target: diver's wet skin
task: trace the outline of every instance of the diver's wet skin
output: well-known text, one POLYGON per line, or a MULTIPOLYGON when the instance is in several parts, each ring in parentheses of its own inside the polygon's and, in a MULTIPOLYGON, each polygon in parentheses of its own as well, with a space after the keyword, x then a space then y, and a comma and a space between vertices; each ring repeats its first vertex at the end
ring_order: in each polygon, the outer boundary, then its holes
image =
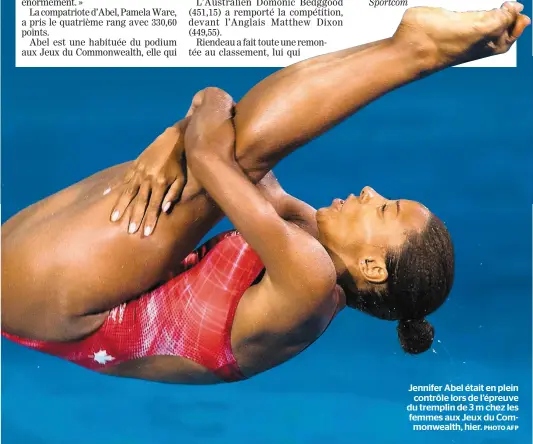
POLYGON ((435 331, 425 317, 437 310, 448 297, 454 279, 454 254, 451 238, 444 224, 421 203, 403 199, 388 200, 369 186, 318 211, 283 191, 270 170, 284 157, 385 93, 449 66, 508 51, 530 22, 519 3, 508 2, 495 11, 455 13, 436 8, 409 8, 393 37, 371 44, 317 57, 278 71, 253 87, 237 105, 225 91, 211 87, 197 93, 185 118, 166 130, 135 161, 104 170, 18 213, 2 226, 2 334, 11 340, 106 374, 175 383, 207 384, 243 380, 285 362, 313 343, 345 307, 355 308, 376 317, 396 321, 401 348, 409 354, 422 353, 431 347, 435 331), (237 230, 223 233, 194 250, 202 238, 226 214, 237 230))

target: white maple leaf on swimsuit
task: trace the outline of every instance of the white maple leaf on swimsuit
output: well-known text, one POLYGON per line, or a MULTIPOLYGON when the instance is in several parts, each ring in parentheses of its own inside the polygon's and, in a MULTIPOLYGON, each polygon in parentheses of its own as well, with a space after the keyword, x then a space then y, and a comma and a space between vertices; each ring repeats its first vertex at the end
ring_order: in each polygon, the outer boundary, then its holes
POLYGON ((100 364, 104 365, 109 362, 114 360, 115 358, 107 354, 106 350, 101 350, 96 353, 94 353, 93 359, 100 364))

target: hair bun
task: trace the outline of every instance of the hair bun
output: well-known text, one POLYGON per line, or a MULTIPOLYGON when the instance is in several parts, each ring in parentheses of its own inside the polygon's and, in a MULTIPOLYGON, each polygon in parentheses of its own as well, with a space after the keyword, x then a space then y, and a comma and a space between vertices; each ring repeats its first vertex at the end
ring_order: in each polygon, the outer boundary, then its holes
POLYGON ((427 351, 432 345, 434 338, 434 328, 428 321, 424 319, 418 320, 400 320, 397 329, 399 340, 403 350, 410 354, 418 354, 427 351))

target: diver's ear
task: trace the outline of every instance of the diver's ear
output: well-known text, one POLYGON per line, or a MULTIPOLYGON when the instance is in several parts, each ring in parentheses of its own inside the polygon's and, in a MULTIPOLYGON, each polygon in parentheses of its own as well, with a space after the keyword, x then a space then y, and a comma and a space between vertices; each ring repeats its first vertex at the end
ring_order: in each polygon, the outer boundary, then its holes
POLYGON ((384 258, 377 256, 366 256, 360 259, 359 268, 362 275, 366 281, 375 284, 381 284, 387 281, 388 277, 388 273, 384 259, 384 258))

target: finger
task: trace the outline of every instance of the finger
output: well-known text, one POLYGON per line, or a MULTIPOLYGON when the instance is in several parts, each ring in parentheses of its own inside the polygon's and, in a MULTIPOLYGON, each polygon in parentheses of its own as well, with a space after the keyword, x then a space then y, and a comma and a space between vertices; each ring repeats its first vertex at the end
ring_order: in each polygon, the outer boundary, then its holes
POLYGON ((147 181, 144 181, 141 186, 135 200, 135 204, 133 208, 132 212, 130 216, 130 221, 128 227, 128 231, 131 235, 137 232, 142 222, 146 209, 150 195, 151 187, 151 183, 147 181))
POLYGON ((124 191, 120 195, 112 211, 111 217, 111 221, 115 222, 120 220, 128 207, 138 193, 140 185, 139 184, 139 180, 135 179, 125 186, 124 191))
POLYGON ((149 203, 146 212, 144 226, 144 235, 147 236, 151 235, 154 231, 157 224, 158 218, 160 214, 161 208, 161 203, 166 192, 167 188, 165 185, 158 185, 153 188, 149 203))
POLYGON ((169 189, 164 198, 162 206, 162 210, 166 213, 168 213, 173 203, 177 202, 183 190, 185 183, 184 178, 179 179, 175 180, 169 189))

